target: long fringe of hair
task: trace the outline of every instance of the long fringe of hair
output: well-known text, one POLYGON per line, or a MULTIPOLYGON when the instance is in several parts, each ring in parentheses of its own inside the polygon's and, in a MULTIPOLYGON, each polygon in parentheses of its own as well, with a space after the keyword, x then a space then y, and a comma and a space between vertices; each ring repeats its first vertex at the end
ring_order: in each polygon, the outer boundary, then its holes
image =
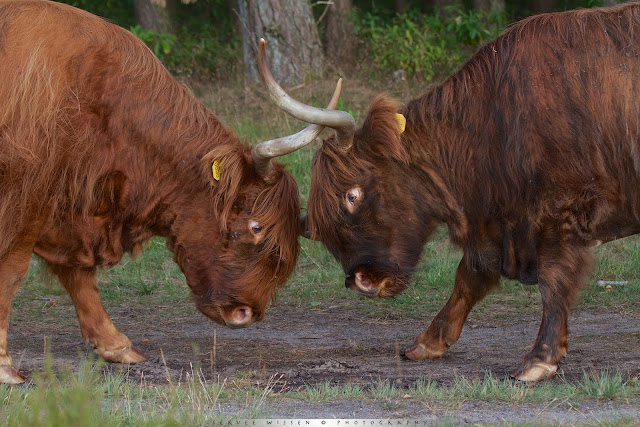
POLYGON ((314 156, 312 164, 312 179, 308 210, 308 221, 310 237, 315 240, 321 238, 326 242, 332 242, 336 237, 333 220, 342 217, 343 193, 356 184, 367 171, 376 170, 375 163, 379 167, 382 162, 393 162, 403 165, 408 165, 409 155, 402 142, 401 133, 396 115, 400 108, 399 103, 384 96, 377 96, 372 103, 362 126, 356 133, 352 147, 346 153, 344 147, 338 146, 334 137, 326 141, 314 156))
MULTIPOLYGON (((258 299, 265 299, 270 295, 273 300, 276 295, 275 288, 282 286, 293 272, 299 253, 298 237, 300 205, 297 185, 293 177, 284 171, 284 165, 274 162, 274 172, 260 189, 251 208, 252 216, 265 230, 265 240, 261 243, 257 253, 248 262, 256 264, 252 267, 247 265, 235 266, 244 270, 243 282, 261 285, 252 291, 258 299), (265 280, 264 273, 266 265, 261 263, 269 259, 269 266, 273 275, 265 280)), ((210 176, 212 162, 218 160, 221 172, 219 181, 211 181, 212 186, 214 209, 218 214, 221 233, 227 232, 227 221, 235 204, 251 186, 245 184, 262 180, 254 170, 249 146, 244 143, 234 145, 223 145, 215 148, 202 158, 202 173, 210 176)), ((226 264, 233 266, 235 260, 229 259, 226 264)))

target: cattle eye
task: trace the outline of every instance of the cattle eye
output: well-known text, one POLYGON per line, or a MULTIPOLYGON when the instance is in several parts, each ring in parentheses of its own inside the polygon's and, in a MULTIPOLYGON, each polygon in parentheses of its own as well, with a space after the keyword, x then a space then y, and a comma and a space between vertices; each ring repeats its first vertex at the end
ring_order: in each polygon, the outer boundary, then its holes
POLYGON ((252 233, 255 234, 259 234, 262 230, 262 228, 257 221, 253 220, 249 221, 249 227, 252 233))
POLYGON ((346 196, 346 204, 347 210, 352 214, 363 196, 363 191, 360 186, 356 186, 347 191, 346 196))

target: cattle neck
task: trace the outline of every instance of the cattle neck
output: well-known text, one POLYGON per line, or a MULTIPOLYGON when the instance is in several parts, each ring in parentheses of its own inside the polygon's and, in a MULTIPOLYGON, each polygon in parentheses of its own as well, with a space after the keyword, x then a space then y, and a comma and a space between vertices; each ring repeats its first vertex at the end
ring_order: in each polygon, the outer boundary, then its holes
POLYGON ((129 89, 121 92, 128 96, 108 100, 113 106, 109 111, 109 133, 116 136, 115 154, 113 169, 123 170, 139 193, 130 195, 132 209, 142 211, 130 213, 136 215, 153 212, 157 214, 166 207, 183 205, 195 197, 203 198, 211 197, 212 188, 211 165, 207 169, 203 163, 207 153, 222 146, 228 146, 244 155, 247 150, 234 133, 226 129, 217 118, 192 96, 188 90, 173 80, 164 69, 158 69, 151 85, 136 85, 135 81, 120 83, 129 89), (138 87, 145 88, 143 93, 138 87))
POLYGON ((499 160, 504 156, 499 145, 494 143, 499 132, 498 127, 485 112, 491 110, 490 85, 476 86, 469 84, 470 74, 474 73, 473 65, 467 64, 462 70, 450 77, 438 87, 407 103, 402 111, 407 121, 406 130, 402 136, 403 144, 408 153, 411 173, 419 178, 429 199, 436 200, 429 208, 436 211, 428 213, 443 219, 449 226, 455 240, 462 241, 468 233, 468 227, 477 220, 469 215, 485 218, 495 216, 498 211, 507 208, 505 200, 518 200, 510 194, 514 191, 509 185, 509 177, 505 176, 499 160))

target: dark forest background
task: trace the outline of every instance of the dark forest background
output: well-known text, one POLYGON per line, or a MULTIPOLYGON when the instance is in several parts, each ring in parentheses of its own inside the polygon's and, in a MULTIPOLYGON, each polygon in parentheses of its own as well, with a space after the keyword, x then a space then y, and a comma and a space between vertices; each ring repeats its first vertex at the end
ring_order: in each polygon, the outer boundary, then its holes
POLYGON ((315 0, 127 0, 114 1, 94 0, 64 0, 69 4, 90 11, 132 31, 146 43, 174 74, 188 77, 224 80, 243 78, 246 83, 257 82, 255 62, 256 45, 260 37, 266 38, 272 70, 276 78, 285 85, 295 85, 329 73, 369 79, 390 76, 396 79, 416 79, 429 82, 436 76, 449 73, 461 65, 478 46, 497 35, 509 24, 532 14, 586 7, 616 5, 616 0, 315 0))

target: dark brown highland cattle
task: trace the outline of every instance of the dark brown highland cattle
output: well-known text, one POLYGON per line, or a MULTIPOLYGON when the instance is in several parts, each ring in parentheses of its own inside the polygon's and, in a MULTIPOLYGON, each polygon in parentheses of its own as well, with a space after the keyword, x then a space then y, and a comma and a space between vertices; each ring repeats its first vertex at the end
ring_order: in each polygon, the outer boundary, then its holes
MULTIPOLYGON (((44 260, 72 297, 84 339, 106 360, 125 363, 144 360, 144 356, 133 348, 129 339, 117 330, 102 307, 96 285, 96 267, 116 265, 126 252, 136 254, 153 235, 164 236, 186 278, 198 308, 215 322, 241 328, 261 319, 272 291, 289 277, 297 259, 299 205, 297 187, 292 177, 270 158, 296 149, 286 139, 259 144, 254 152, 167 73, 145 45, 130 33, 78 9, 50 1, 0 1, 0 382, 18 383, 24 379, 12 367, 6 344, 10 304, 34 253, 44 260)), ((303 139, 314 138, 322 127, 313 125, 302 132, 303 139)))
POLYGON ((513 375, 520 380, 541 380, 553 375, 567 350, 567 321, 570 307, 589 270, 594 245, 640 232, 640 3, 631 3, 615 7, 540 15, 522 21, 479 50, 462 69, 434 89, 403 106, 383 97, 375 99, 361 128, 354 133, 353 119, 344 112, 331 112, 311 118, 311 107, 287 110, 299 119, 335 127, 338 134, 326 141, 314 157, 307 221, 311 237, 322 241, 344 267, 347 286, 369 297, 395 296, 406 287, 420 257, 423 246, 438 223, 447 224, 451 240, 463 250, 451 299, 405 354, 410 359, 436 358, 443 355, 459 338, 465 320, 473 305, 498 284, 501 276, 538 286, 544 303, 542 321, 536 343, 513 375))

